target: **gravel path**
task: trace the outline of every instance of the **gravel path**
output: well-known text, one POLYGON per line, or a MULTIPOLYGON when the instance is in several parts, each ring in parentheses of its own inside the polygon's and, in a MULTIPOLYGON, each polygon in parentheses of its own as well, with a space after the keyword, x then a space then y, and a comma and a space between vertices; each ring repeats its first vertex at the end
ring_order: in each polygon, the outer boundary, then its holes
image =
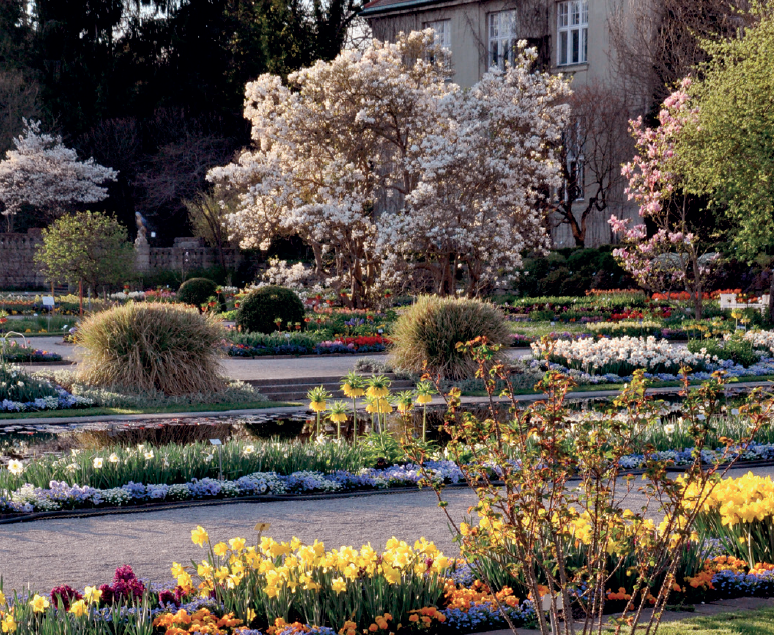
MULTIPOLYGON (((290 379, 304 376, 311 377, 340 377, 351 371, 357 359, 364 358, 372 358, 382 362, 386 361, 386 355, 367 355, 363 356, 345 355, 346 356, 317 357, 290 357, 246 359, 234 358, 224 358, 222 363, 226 375, 234 379, 243 380, 278 379, 290 379)), ((37 337, 30 340, 34 347, 60 354, 65 360, 77 362, 82 358, 78 346, 63 344, 60 337, 37 337)), ((34 366, 32 368, 51 370, 75 370, 73 364, 63 365, 52 365, 34 366)), ((509 349, 508 354, 515 358, 532 354, 530 349, 509 349)))
MULTIPOLYGON (((247 503, 79 518, 37 521, 0 526, 0 572, 6 589, 27 587, 46 591, 58 584, 69 584, 75 587, 108 582, 117 566, 130 563, 139 575, 155 581, 170 579, 169 568, 173 561, 184 563, 203 558, 202 550, 190 542, 190 531, 198 525, 205 526, 214 542, 238 536, 253 540, 255 522, 269 522, 272 526, 266 534, 278 540, 289 540, 293 535, 306 542, 323 541, 328 548, 369 543, 380 549, 391 536, 412 542, 422 536, 433 541, 449 556, 459 552, 452 541, 446 518, 431 490, 320 500, 301 500, 271 503, 247 503)), ((458 521, 466 515, 468 507, 475 503, 475 495, 466 489, 447 489, 444 494, 450 514, 458 521)), ((639 509, 645 502, 640 496, 631 493, 623 503, 630 509, 639 509)), ((774 475, 773 467, 752 470, 759 475, 774 475)), ((731 474, 737 478, 749 470, 737 469, 731 474)))

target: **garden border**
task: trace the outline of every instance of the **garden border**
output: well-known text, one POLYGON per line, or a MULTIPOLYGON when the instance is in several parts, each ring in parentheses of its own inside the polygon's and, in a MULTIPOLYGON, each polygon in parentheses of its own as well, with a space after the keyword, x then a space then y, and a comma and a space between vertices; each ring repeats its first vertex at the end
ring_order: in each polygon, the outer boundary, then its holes
MULTIPOLYGON (((13 524, 43 520, 54 520, 64 518, 78 518, 135 513, 141 513, 208 506, 213 506, 243 503, 259 503, 290 502, 300 500, 329 500, 345 498, 357 498, 378 495, 421 492, 430 488, 420 486, 414 487, 398 486, 381 489, 364 490, 311 494, 299 494, 279 495, 275 494, 178 501, 153 502, 135 505, 50 511, 30 513, 4 517, 0 514, 0 525, 13 524)), ((774 466, 774 460, 738 461, 733 464, 732 469, 738 469, 774 466)), ((644 475, 645 470, 639 469, 624 470, 620 477, 644 475)), ((443 488, 461 489, 470 487, 466 482, 444 484, 443 488)), ((688 466, 667 467, 667 472, 676 473, 683 473, 688 466)), ((569 477, 568 482, 578 481, 579 477, 569 477)), ((502 486, 502 481, 493 481, 493 485, 502 486)), ((717 467, 722 470, 730 464, 722 464, 717 467)))
MULTIPOLYGON (((39 424, 51 424, 94 423, 116 421, 128 421, 146 419, 176 419, 196 417, 219 417, 258 414, 288 414, 309 411, 308 407, 302 406, 281 406, 257 409, 239 409, 219 411, 204 411, 153 413, 141 414, 72 416, 11 419, 0 419, 0 427, 39 424)), ((590 390, 567 392, 566 399, 579 400, 614 397, 620 394, 621 390, 590 390)), ((768 386, 774 388, 774 380, 753 382, 735 382, 726 384, 727 388, 735 390, 768 386)), ((662 395, 678 393, 683 390, 683 386, 666 386, 662 387, 648 387, 646 395, 662 395)), ((539 394, 515 394, 516 401, 536 401, 547 398, 544 392, 539 394)), ((489 399, 485 396, 462 396, 462 404, 488 403, 489 399)), ((443 405, 443 401, 436 397, 431 405, 443 405)), ((506 403, 508 398, 494 397, 496 402, 506 403)), ((690 389, 698 389, 700 385, 690 385, 690 389)), ((57 412, 69 413, 66 409, 57 412)))

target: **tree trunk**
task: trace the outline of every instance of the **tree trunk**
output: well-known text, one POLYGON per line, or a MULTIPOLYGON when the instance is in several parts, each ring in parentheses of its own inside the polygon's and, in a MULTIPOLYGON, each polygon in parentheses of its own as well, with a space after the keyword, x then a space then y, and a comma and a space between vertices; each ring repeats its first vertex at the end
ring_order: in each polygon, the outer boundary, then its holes
POLYGON ((81 278, 79 281, 79 315, 82 319, 83 315, 83 281, 81 278))

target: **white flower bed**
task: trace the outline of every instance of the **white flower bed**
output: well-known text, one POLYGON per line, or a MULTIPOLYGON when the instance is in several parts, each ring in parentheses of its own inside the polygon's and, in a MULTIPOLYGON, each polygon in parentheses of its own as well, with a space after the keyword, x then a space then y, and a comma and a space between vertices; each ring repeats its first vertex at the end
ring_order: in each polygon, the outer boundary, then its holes
POLYGON ((744 339, 751 342, 755 348, 765 349, 774 354, 774 331, 752 330, 754 331, 749 331, 744 334, 744 339))
MULTIPOLYGON (((615 373, 622 376, 630 374, 631 370, 639 368, 652 372, 677 371, 683 364, 697 370, 714 361, 711 356, 699 353, 693 354, 686 348, 673 347, 667 339, 657 340, 654 336, 644 337, 625 337, 595 340, 590 339, 578 340, 556 340, 553 347, 551 361, 562 364, 572 369, 583 370, 592 374, 615 373)), ((547 349, 540 341, 531 345, 535 357, 541 358, 547 349)))

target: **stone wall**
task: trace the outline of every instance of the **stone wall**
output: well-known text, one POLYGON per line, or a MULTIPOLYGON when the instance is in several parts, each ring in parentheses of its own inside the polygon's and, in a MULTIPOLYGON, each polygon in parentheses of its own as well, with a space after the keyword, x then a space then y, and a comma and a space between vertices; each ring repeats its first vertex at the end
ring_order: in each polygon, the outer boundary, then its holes
MULTIPOLYGON (((19 289, 45 287, 47 282, 34 264, 34 254, 37 247, 42 241, 39 229, 32 229, 27 234, 9 233, 0 233, 0 289, 19 289)), ((176 238, 172 248, 159 248, 136 244, 138 267, 142 272, 151 273, 158 270, 189 271, 200 268, 208 268, 219 264, 217 252, 213 249, 206 246, 200 239, 188 238, 176 238)), ((239 250, 230 249, 225 252, 226 267, 236 268, 241 260, 239 250)))
POLYGON ((30 230, 27 234, 11 233, 0 233, 0 288, 24 288, 41 287, 45 285, 45 280, 43 276, 38 270, 34 262, 34 254, 37 246, 43 242, 39 230, 30 230))

